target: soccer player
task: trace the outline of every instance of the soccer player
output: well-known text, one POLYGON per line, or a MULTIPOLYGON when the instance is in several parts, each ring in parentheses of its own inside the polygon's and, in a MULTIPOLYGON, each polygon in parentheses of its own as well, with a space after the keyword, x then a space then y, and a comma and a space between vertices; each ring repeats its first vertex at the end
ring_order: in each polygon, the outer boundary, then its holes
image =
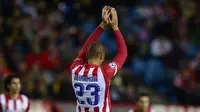
POLYGON ((0 112, 28 112, 30 107, 30 103, 28 97, 22 94, 20 94, 21 86, 20 78, 16 75, 10 75, 6 77, 4 81, 5 89, 7 92, 3 94, 0 94, 0 112))
POLYGON ((149 98, 148 94, 142 93, 138 96, 137 100, 137 104, 136 104, 135 108, 129 110, 128 112, 157 112, 155 110, 151 109, 150 104, 150 96, 149 98))
POLYGON ((111 79, 112 79, 121 68, 127 56, 127 50, 125 42, 120 31, 118 27, 118 19, 116 10, 114 8, 108 7, 105 6, 102 10, 102 22, 94 31, 89 37, 86 42, 79 54, 72 64, 70 69, 72 74, 72 82, 75 93, 77 99, 77 103, 76 112, 112 112, 109 88, 111 79), (116 40, 118 51, 116 55, 112 61, 110 63, 103 65, 102 64, 104 60, 105 56, 105 49, 103 45, 97 41, 101 34, 104 30, 104 27, 108 24, 109 24, 113 30, 116 40), (111 19, 109 15, 109 14, 111 14, 111 19))

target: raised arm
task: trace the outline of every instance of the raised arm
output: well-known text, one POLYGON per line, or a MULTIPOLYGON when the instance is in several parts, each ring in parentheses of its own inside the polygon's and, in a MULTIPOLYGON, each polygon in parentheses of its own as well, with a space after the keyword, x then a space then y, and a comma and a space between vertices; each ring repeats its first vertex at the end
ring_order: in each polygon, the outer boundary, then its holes
POLYGON ((83 61, 85 61, 85 58, 88 47, 92 42, 97 41, 101 34, 104 30, 104 23, 101 23, 92 33, 87 40, 82 49, 79 53, 77 57, 77 59, 79 59, 83 61))
POLYGON ((94 30, 87 40, 82 49, 79 53, 77 57, 77 59, 82 59, 80 60, 85 61, 86 53, 89 46, 92 42, 97 41, 101 34, 104 30, 105 26, 109 23, 109 18, 110 14, 109 10, 110 8, 109 6, 105 6, 102 10, 102 21, 100 25, 94 30))
POLYGON ((127 48, 125 42, 121 33, 118 27, 118 20, 116 11, 113 7, 111 10, 112 18, 112 20, 110 22, 111 26, 114 31, 114 32, 116 39, 117 46, 118 50, 117 54, 114 58, 111 63, 107 64, 102 68, 104 73, 104 75, 107 81, 111 80, 114 75, 119 71, 124 63, 127 56, 127 48))
POLYGON ((127 48, 125 42, 121 33, 119 29, 117 28, 119 27, 114 27, 116 28, 112 28, 114 29, 114 33, 116 38, 117 47, 118 51, 116 56, 114 57, 113 62, 116 62, 118 65, 118 70, 121 69, 121 68, 125 61, 127 56, 127 48))
POLYGON ((116 56, 114 57, 113 62, 114 62, 118 65, 117 68, 117 72, 120 68, 121 69, 122 66, 125 61, 125 60, 127 56, 127 48, 125 42, 121 33, 118 27, 118 19, 116 10, 113 8, 111 9, 112 19, 110 22, 111 26, 114 31, 114 32, 116 39, 117 47, 118 51, 116 56))
POLYGON ((79 53, 77 57, 72 64, 70 68, 71 71, 75 66, 83 64, 85 61, 86 63, 86 56, 87 50, 89 46, 92 42, 97 41, 101 34, 104 30, 105 26, 109 23, 109 17, 110 13, 109 11, 110 7, 105 6, 102 10, 102 21, 100 25, 94 30, 87 40, 82 49, 79 53))

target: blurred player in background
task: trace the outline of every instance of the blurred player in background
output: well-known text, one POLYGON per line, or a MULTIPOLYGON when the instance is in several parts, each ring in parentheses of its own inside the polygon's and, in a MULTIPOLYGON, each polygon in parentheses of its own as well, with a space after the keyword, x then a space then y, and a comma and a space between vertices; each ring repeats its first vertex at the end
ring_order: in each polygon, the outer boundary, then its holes
POLYGON ((30 104, 28 97, 22 94, 20 94, 21 86, 20 78, 16 75, 10 75, 5 78, 4 82, 6 93, 2 94, 0 94, 0 112, 29 112, 30 104))
POLYGON ((105 6, 102 10, 102 22, 94 31, 89 37, 86 42, 79 54, 71 66, 72 80, 73 87, 76 95, 77 101, 77 105, 76 112, 112 112, 111 108, 111 104, 109 88, 111 79, 112 79, 121 68, 127 56, 127 49, 124 40, 120 31, 118 27, 118 19, 116 10, 113 8, 105 6), (118 52, 117 54, 111 62, 107 64, 103 65, 102 64, 104 60, 105 56, 105 49, 102 43, 96 42, 100 36, 102 32, 103 32, 106 25, 110 25, 115 35, 117 44, 118 52), (111 17, 110 19, 110 15, 111 13, 111 17))
POLYGON ((137 101, 137 103, 135 107, 134 106, 132 110, 131 108, 128 112, 157 112, 155 110, 151 109, 150 104, 150 96, 149 98, 148 94, 142 93, 138 96, 137 101))

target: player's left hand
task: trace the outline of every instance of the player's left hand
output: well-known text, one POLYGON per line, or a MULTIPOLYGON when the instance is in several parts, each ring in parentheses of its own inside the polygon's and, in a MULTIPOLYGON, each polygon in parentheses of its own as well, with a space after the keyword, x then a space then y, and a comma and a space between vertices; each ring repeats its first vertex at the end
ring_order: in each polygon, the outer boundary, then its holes
POLYGON ((110 14, 111 7, 109 6, 105 6, 102 10, 102 19, 103 23, 107 25, 108 23, 109 25, 110 20, 110 16, 111 12, 110 14))

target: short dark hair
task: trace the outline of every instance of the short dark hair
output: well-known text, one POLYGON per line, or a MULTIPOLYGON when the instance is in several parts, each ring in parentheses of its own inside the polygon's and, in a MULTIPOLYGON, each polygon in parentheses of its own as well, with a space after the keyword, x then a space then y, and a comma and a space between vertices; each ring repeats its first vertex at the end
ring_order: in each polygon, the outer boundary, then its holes
POLYGON ((20 79, 20 77, 18 75, 14 74, 10 75, 9 74, 6 78, 5 76, 4 83, 4 87, 7 92, 9 92, 8 84, 9 85, 10 85, 13 79, 16 78, 20 79))
POLYGON ((150 100, 150 97, 148 93, 139 93, 138 97, 137 97, 136 101, 139 101, 141 97, 148 97, 150 100))
POLYGON ((89 59, 98 57, 100 53, 105 53, 105 49, 103 44, 99 42, 94 42, 90 44, 88 48, 87 54, 87 58, 89 59))

